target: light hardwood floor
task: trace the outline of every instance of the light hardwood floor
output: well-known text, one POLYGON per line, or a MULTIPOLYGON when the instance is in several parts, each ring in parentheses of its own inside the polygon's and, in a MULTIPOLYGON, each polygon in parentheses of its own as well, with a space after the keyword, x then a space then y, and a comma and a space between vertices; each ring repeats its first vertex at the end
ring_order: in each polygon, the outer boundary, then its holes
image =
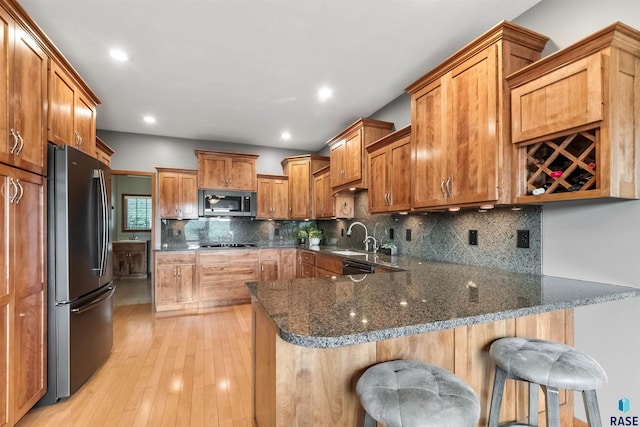
POLYGON ((18 423, 18 427, 37 426, 206 426, 210 427, 251 426, 251 305, 242 305, 212 309, 196 315, 160 315, 153 312, 150 304, 118 306, 114 308, 114 347, 110 359, 79 391, 66 401, 47 407, 33 409, 18 423))

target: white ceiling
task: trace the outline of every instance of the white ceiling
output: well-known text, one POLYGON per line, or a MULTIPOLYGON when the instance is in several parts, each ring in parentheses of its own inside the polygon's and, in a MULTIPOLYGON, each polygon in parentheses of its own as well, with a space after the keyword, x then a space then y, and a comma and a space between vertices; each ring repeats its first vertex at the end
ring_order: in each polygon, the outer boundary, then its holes
POLYGON ((231 142, 314 151, 321 149, 326 141, 357 119, 368 116, 401 94, 406 87, 455 51, 503 19, 512 20, 541 0, 162 0, 18 0, 78 71, 102 101, 98 109, 98 129, 205 140, 231 142), (128 51, 130 61, 116 64, 108 54, 114 46, 128 51), (324 103, 318 102, 316 91, 324 84, 333 88, 334 96, 324 103), (148 114, 155 116, 158 122, 148 126, 141 118, 148 114), (285 129, 293 135, 290 141, 281 141, 280 135, 285 129))

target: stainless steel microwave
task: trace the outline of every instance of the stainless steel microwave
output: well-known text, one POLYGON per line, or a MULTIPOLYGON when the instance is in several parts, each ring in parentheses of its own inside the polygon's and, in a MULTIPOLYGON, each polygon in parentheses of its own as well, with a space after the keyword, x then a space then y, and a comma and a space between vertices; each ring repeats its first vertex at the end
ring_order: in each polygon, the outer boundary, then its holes
POLYGON ((255 192, 230 191, 206 189, 200 189, 198 192, 198 199, 199 217, 233 216, 238 217, 255 217, 257 210, 257 198, 255 192))

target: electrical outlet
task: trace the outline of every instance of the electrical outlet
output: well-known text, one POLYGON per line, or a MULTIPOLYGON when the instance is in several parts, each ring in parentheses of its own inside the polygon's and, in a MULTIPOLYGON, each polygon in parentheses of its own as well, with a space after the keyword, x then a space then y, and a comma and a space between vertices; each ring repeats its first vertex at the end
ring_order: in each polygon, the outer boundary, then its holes
POLYGON ((411 234, 411 229, 406 229, 406 235, 405 237, 406 241, 411 241, 411 237, 413 236, 411 236, 412 232, 411 234))
POLYGON ((344 237, 344 228, 341 228, 341 237, 344 237))
POLYGON ((275 228, 274 230, 274 234, 275 236, 279 236, 280 234, 280 230, 279 228, 275 228))
POLYGON ((469 230, 469 245, 478 245, 478 230, 469 230))
POLYGON ((395 229, 391 228, 389 230, 389 239, 392 240, 394 239, 394 230, 395 229))
POLYGON ((517 230, 517 247, 520 248, 529 248, 530 246, 530 239, 529 230, 517 230))

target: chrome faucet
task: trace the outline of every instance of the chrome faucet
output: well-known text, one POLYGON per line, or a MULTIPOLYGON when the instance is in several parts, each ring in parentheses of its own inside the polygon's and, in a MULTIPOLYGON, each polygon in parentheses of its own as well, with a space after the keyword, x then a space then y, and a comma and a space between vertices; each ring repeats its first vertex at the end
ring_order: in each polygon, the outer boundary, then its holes
POLYGON ((368 233, 368 230, 365 224, 361 222, 357 221, 352 223, 349 227, 347 231, 347 236, 351 236, 352 230, 352 229, 355 225, 359 225, 363 227, 365 231, 365 238, 363 242, 365 246, 365 251, 369 251, 369 240, 373 240, 373 252, 376 252, 378 248, 377 245, 377 241, 374 236, 370 236, 368 233))

